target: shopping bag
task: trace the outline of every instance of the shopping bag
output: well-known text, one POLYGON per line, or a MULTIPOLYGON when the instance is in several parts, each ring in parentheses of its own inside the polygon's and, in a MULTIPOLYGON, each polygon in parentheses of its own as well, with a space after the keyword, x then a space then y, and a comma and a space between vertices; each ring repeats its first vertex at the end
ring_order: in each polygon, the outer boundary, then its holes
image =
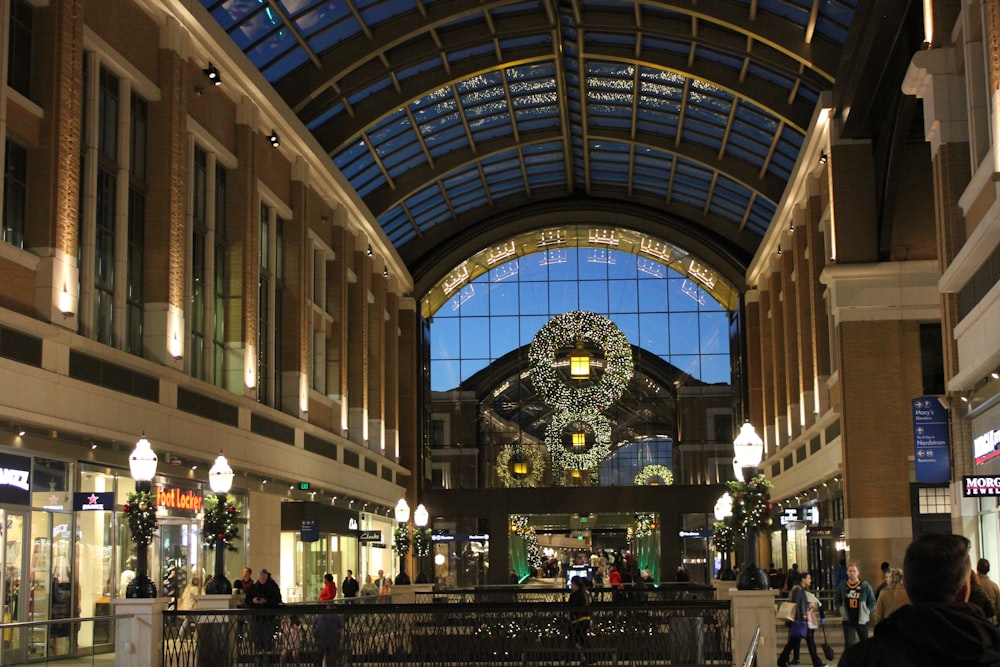
POLYGON ((780 604, 776 615, 776 619, 790 622, 794 622, 796 619, 796 603, 785 601, 780 604))
POLYGON ((819 616, 817 610, 809 609, 807 613, 807 621, 809 629, 818 629, 820 626, 820 621, 819 616))
POLYGON ((789 636, 792 638, 806 639, 808 635, 808 625, 806 621, 795 621, 791 623, 789 630, 789 636))

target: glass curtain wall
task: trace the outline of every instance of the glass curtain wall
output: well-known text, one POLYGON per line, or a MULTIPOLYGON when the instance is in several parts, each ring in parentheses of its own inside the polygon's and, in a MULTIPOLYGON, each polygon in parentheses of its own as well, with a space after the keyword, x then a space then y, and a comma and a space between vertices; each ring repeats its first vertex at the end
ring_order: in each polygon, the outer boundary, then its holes
MULTIPOLYGON (((677 440, 678 394, 683 388, 730 384, 729 312, 694 280, 653 259, 607 248, 566 247, 523 256, 499 264, 457 290, 430 318, 431 456, 430 486, 443 489, 572 485, 632 485, 650 465, 677 474, 674 444, 677 440), (529 346, 553 316, 575 310, 590 311, 612 321, 630 344, 635 371, 621 398, 603 412, 611 427, 611 453, 589 472, 553 470, 545 436, 554 412, 538 395, 529 377, 529 346), (544 475, 512 480, 504 469, 510 460, 527 461, 529 469, 545 469, 544 475)), ((600 345, 586 345, 600 357, 600 345)))

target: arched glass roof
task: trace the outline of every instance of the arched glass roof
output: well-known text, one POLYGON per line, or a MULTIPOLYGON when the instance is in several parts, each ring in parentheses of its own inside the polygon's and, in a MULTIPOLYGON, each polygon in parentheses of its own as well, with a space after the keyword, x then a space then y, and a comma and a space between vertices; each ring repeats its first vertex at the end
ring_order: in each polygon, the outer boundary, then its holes
POLYGON ((594 196, 655 209, 684 220, 722 243, 741 248, 748 260, 766 230, 791 173, 820 92, 832 85, 858 0, 740 0, 632 2, 606 0, 201 0, 202 4, 292 108, 368 206, 411 269, 443 239, 475 234, 475 226, 490 216, 541 201, 594 196))

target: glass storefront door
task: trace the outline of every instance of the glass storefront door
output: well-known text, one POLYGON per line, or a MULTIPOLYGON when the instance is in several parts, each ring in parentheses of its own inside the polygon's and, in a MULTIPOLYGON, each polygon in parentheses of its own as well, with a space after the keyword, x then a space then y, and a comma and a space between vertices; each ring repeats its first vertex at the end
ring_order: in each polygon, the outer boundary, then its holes
POLYGON ((196 518, 174 518, 167 517, 159 519, 159 529, 152 546, 151 555, 152 580, 156 583, 159 596, 174 598, 169 608, 174 609, 178 600, 193 577, 197 577, 199 587, 203 588, 206 577, 206 572, 200 557, 202 552, 200 520, 196 518), (152 557, 153 553, 158 556, 154 566, 152 557))
MULTIPOLYGON (((34 621, 55 620, 74 617, 73 604, 73 588, 74 574, 72 566, 71 514, 60 512, 33 511, 31 523, 30 584, 30 603, 27 620, 34 621)), ((28 655, 30 659, 45 658, 68 655, 72 649, 70 635, 71 625, 67 623, 29 628, 28 655)))
MULTIPOLYGON (((33 587, 22 585, 24 581, 26 515, 23 510, 14 510, 0 509, 0 524, 2 551, 0 560, 0 587, 3 591, 3 622, 16 622, 30 620, 35 604, 33 587)), ((29 633, 24 627, 3 630, 2 649, 2 659, 5 664, 24 661, 28 647, 29 633)))

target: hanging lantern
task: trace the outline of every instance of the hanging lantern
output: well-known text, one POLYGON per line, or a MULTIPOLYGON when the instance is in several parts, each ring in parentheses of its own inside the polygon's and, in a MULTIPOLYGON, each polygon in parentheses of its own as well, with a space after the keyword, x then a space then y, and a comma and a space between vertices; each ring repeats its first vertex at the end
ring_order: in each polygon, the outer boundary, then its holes
POLYGON ((571 378, 581 380, 590 378, 590 366, 591 354, 584 348, 582 339, 578 338, 576 342, 575 347, 570 356, 570 372, 571 378))
POLYGON ((573 469, 571 473, 571 477, 575 479, 579 479, 581 476, 581 471, 577 469, 573 469))
POLYGON ((586 434, 582 432, 574 431, 572 434, 572 446, 578 449, 582 448, 586 446, 586 434))

